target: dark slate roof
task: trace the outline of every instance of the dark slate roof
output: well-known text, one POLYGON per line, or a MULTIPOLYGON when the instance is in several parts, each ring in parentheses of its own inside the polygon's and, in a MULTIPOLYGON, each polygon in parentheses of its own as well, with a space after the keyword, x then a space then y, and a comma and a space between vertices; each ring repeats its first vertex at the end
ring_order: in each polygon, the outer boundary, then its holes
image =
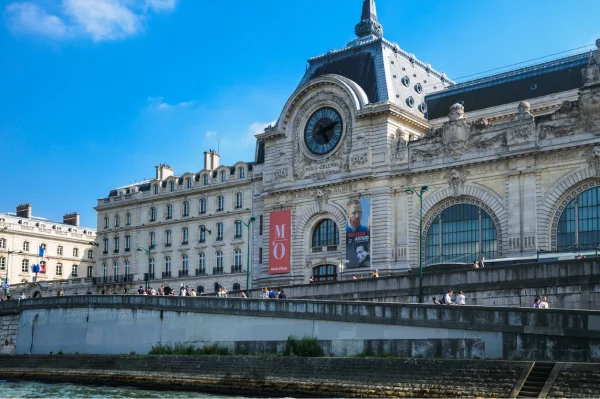
POLYGON ((475 80, 454 85, 444 90, 427 95, 425 99, 427 106, 427 116, 429 120, 447 116, 452 105, 460 102, 468 112, 553 94, 579 88, 583 85, 581 70, 587 65, 589 53, 580 54, 551 61, 475 80))

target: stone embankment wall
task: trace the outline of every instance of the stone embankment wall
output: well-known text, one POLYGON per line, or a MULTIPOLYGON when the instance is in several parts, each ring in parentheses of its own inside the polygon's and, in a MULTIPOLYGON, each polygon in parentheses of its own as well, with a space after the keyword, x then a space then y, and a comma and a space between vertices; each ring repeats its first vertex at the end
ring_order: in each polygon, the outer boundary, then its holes
POLYGON ((451 361, 408 359, 338 358, 232 357, 95 356, 0 356, 0 378, 14 378, 60 382, 75 382, 99 384, 119 384, 149 388, 187 389, 214 393, 253 396, 372 397, 507 397, 515 385, 526 364, 522 362, 488 361, 451 361))
MULTIPOLYGON (((423 287, 425 302, 430 303, 433 296, 439 299, 449 289, 464 291, 467 297, 467 303, 471 305, 515 307, 530 307, 537 296, 548 296, 552 308, 600 310, 600 259, 585 259, 493 267, 478 269, 469 268, 431 273, 425 272, 423 279, 423 287)), ((418 303, 419 278, 417 273, 375 278, 364 277, 365 279, 284 287, 288 298, 304 298, 334 300, 354 300, 384 302, 418 303)), ((260 297, 260 290, 252 290, 251 297, 260 297)))
POLYGON ((552 397, 561 398, 565 397, 574 398, 589 398, 600 397, 600 364, 596 363, 592 364, 576 363, 564 363, 547 396, 552 397))
POLYGON ((8 313, 0 316, 0 323, 1 327, 0 332, 0 354, 12 354, 16 353, 17 334, 18 332, 20 317, 19 313, 12 314, 8 313))

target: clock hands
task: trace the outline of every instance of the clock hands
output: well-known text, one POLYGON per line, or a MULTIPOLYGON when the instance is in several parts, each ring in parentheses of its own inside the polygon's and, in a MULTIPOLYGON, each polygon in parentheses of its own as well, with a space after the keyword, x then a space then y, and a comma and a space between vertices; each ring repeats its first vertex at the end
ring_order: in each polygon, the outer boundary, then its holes
POLYGON ((322 129, 320 124, 319 127, 321 129, 317 129, 316 133, 322 135, 326 143, 329 139, 327 132, 328 132, 334 128, 337 124, 339 122, 333 122, 328 125, 324 127, 322 127, 322 129))

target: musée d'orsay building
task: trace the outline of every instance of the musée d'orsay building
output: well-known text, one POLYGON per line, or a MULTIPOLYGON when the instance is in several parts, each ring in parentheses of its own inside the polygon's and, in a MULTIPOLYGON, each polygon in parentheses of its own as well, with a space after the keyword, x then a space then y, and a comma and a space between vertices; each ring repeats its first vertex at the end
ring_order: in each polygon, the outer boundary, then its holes
MULTIPOLYGON (((258 135, 255 161, 228 167, 206 163, 202 171, 176 176, 162 176, 134 187, 130 199, 117 190, 98 202, 98 238, 110 244, 120 232, 102 228, 106 218, 112 221, 117 213, 132 213, 131 248, 148 247, 154 239, 153 270, 157 277, 167 269, 176 276, 186 262, 185 277, 208 286, 219 280, 230 290, 233 283, 245 288, 248 231, 234 220, 256 219, 251 225, 252 281, 256 284, 272 285, 338 278, 343 263, 343 274, 367 275, 377 268, 381 275, 418 266, 419 253, 419 194, 423 186, 428 186, 422 197, 424 263, 470 262, 482 256, 491 259, 532 255, 538 250, 594 249, 600 242, 600 54, 597 50, 459 84, 383 37, 383 28, 377 18, 374 0, 364 0, 361 20, 355 27, 357 38, 342 48, 311 58, 305 75, 281 111, 277 123, 258 135), (166 247, 166 231, 178 236, 166 247), (176 212, 177 217, 167 219, 164 212, 176 212)), ((98 263, 98 276, 123 260, 107 246, 98 263)), ((130 273, 140 276, 149 264, 145 253, 133 251, 129 260, 130 273)))

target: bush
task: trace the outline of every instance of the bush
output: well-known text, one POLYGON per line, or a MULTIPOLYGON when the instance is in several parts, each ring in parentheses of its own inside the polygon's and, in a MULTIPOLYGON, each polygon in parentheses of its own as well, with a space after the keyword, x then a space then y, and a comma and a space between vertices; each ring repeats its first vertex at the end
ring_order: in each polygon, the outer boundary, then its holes
POLYGON ((192 345, 185 345, 178 343, 173 348, 169 345, 157 345, 153 346, 148 355, 186 356, 205 356, 212 355, 225 356, 232 355, 227 347, 221 347, 217 344, 213 344, 202 348, 198 348, 192 345))
POLYGON ((299 357, 324 357, 324 351, 320 346, 316 338, 305 337, 300 340, 294 336, 289 336, 282 356, 299 357))

